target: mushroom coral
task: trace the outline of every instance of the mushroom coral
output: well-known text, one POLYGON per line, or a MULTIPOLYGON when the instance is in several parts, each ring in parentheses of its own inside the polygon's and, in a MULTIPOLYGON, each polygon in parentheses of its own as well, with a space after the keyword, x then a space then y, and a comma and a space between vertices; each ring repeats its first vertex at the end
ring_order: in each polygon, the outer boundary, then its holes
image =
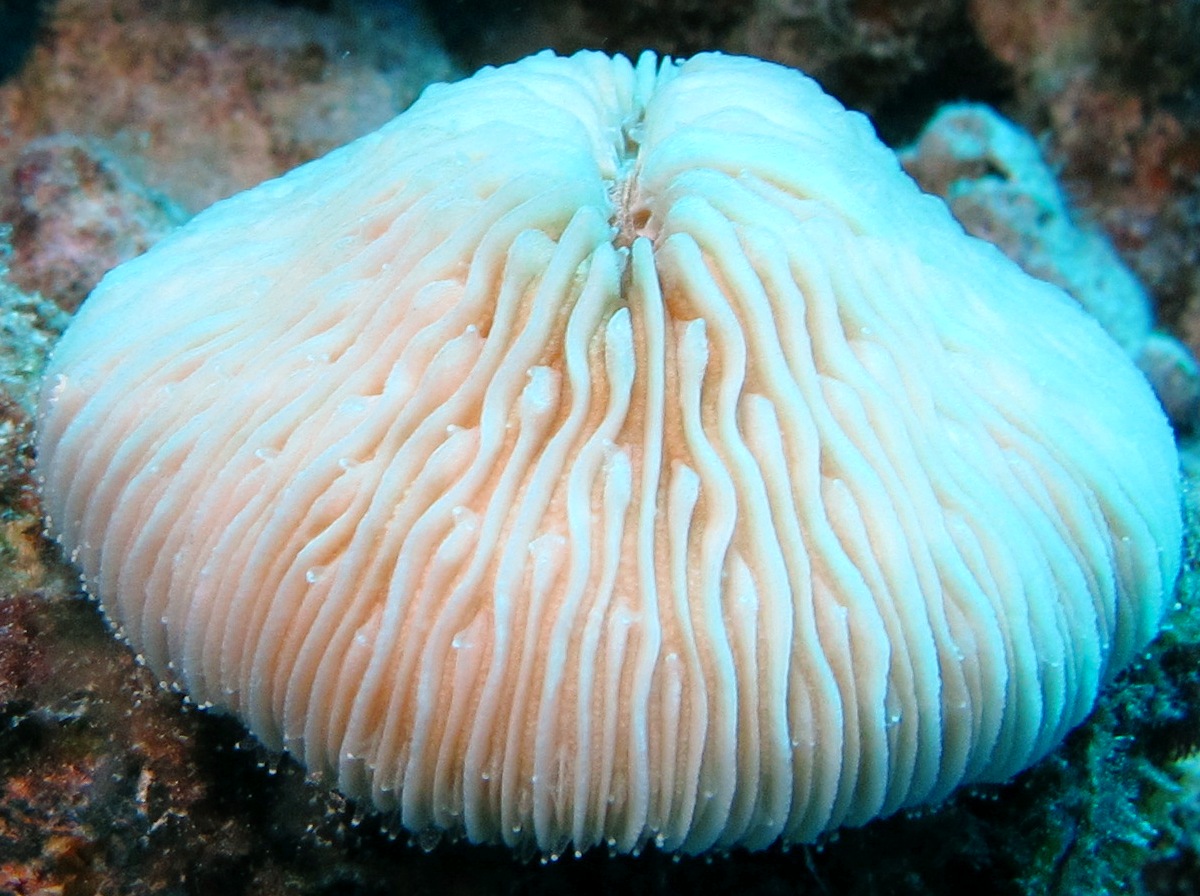
POLYGON ((824 831, 941 799, 962 783, 1004 780, 1048 752, 1090 709, 1100 689, 1154 634, 1181 563, 1178 476, 1173 437, 1149 388, 1118 347, 1058 289, 1027 276, 992 247, 965 235, 938 200, 920 193, 860 115, 848 112, 803 74, 760 61, 705 53, 683 62, 585 52, 565 59, 547 53, 426 91, 412 108, 374 134, 207 210, 146 254, 113 270, 89 297, 52 356, 41 401, 37 448, 48 522, 119 634, 197 701, 234 711, 256 735, 417 831, 434 829, 553 854, 603 843, 624 853, 650 842, 680 852, 810 841, 824 831))

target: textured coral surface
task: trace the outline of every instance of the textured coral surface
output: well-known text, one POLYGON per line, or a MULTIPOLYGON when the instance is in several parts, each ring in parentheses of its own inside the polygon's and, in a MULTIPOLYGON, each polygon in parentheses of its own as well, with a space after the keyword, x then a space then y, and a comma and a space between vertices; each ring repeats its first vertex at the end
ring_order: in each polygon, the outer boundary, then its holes
MULTIPOLYGON (((284 759, 264 753, 230 719, 197 710, 159 684, 107 630, 93 604, 79 594, 74 573, 43 540, 29 445, 33 395, 43 357, 73 307, 108 265, 154 240, 176 218, 370 130, 408 104, 421 85, 491 60, 497 34, 513 57, 536 46, 586 40, 613 50, 647 44, 669 53, 716 46, 807 65, 849 104, 872 110, 885 137, 912 140, 939 102, 984 99, 1038 137, 1079 220, 1103 230, 1146 287, 1160 323, 1194 350, 1200 343, 1200 102, 1195 91, 1199 8, 1192 2, 1048 0, 696 3, 663 0, 605 4, 522 3, 495 26, 508 3, 429 4, 456 59, 415 10, 378 2, 235 3, 215 0, 0 3, 0 220, 7 224, 0 296, 0 894, 636 892, 1007 893, 1191 893, 1200 869, 1200 642, 1193 537, 1174 615, 1145 658, 1112 686, 1094 716, 1048 759, 1008 785, 963 792, 938 810, 842 832, 811 848, 675 862, 657 854, 611 859, 601 852, 547 866, 507 852, 393 836, 387 819, 359 811, 284 759)), ((1195 384, 1195 360, 1167 335, 1153 361, 1186 402, 1195 384)), ((1197 529, 1197 495, 1188 489, 1189 531, 1197 529)))

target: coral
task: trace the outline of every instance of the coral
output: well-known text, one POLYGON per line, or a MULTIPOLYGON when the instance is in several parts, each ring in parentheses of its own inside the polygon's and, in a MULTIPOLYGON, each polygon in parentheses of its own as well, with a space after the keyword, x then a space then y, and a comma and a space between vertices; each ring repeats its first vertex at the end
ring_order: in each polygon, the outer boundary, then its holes
POLYGON ((960 783, 1002 780, 1041 757, 1089 712, 1101 687, 1153 636, 1178 572, 1180 529, 1176 446, 1157 403, 1128 356, 1064 295, 960 230, 942 204, 919 192, 865 125, 793 69, 710 53, 671 63, 583 53, 536 56, 431 92, 379 132, 202 213, 160 246, 109 274, 70 324, 47 371, 37 445, 49 526, 130 643, 196 699, 235 711, 256 734, 423 835, 438 830, 558 856, 567 847, 694 852, 812 841, 823 831, 940 800, 960 783))
POLYGON ((1152 315, 1149 298, 1100 230, 1078 223, 1032 137, 988 107, 976 104, 957 104, 942 108, 926 127, 915 144, 900 155, 903 165, 925 190, 945 198, 955 216, 970 233, 994 243, 1030 273, 1062 287, 1085 308, 1132 357, 1138 357, 1150 331, 1152 315))
POLYGON ((924 189, 945 199, 956 217, 970 233, 994 243, 1030 273, 1061 286, 1081 304, 1137 362, 1154 387, 1177 432, 1190 436, 1200 418, 1200 370, 1189 348, 1169 332, 1151 332, 1153 314, 1148 294, 1112 245, 1106 233, 1073 210, 1033 137, 988 107, 976 104, 955 104, 941 109, 913 144, 901 153, 902 164, 924 189))
POLYGON ((971 233, 993 243, 1034 276, 1062 285, 1139 364, 1179 434, 1191 435, 1200 419, 1200 369, 1187 345, 1166 331, 1151 332, 1152 316, 1150 297, 1113 247, 1103 231, 1074 213, 1032 136, 991 109, 977 104, 954 104, 939 111, 913 145, 900 153, 901 161, 920 186, 946 200, 958 221, 971 233))
POLYGON ((1007 111, 1044 136, 1045 147, 1068 194, 1110 235, 1118 250, 1155 297, 1160 320, 1182 338, 1194 354, 1200 347, 1200 158, 1200 101, 1194 87, 1200 78, 1200 6, 1190 0, 1026 0, 970 0, 971 20, 983 44, 1010 68, 1015 90, 1007 111))
MULTIPOLYGON (((1160 646, 1108 690, 1095 717, 1046 763, 1009 785, 964 792, 937 810, 893 819, 793 852, 675 862, 652 851, 635 861, 596 854, 550 867, 517 865, 507 853, 395 839, 388 819, 364 813, 247 744, 229 719, 188 710, 107 636, 95 608, 77 597, 75 577, 46 550, 29 466, 28 401, 44 349, 63 321, 54 304, 1 284, 3 345, 0 349, 0 712, 0 892, 297 894, 427 892, 685 892, 900 894, 1130 893, 1139 896, 1191 896, 1200 870, 1200 760, 1168 758, 1191 744, 1185 721, 1195 715, 1188 675, 1158 673, 1160 646)), ((849 103, 875 109, 884 135, 911 139, 933 102, 962 97, 988 100, 1038 136, 1076 209, 1103 226, 1154 296, 1160 322, 1200 348, 1200 136, 1195 99, 1194 4, 1175 0, 971 0, 972 25, 938 2, 923 4, 933 17, 864 29, 878 3, 633 3, 610 6, 583 31, 611 48, 632 16, 639 41, 669 52, 686 44, 733 47, 761 54, 773 40, 810 33, 868 61, 862 90, 842 90, 849 103), (752 35, 738 27, 753 12, 763 25, 752 35), (870 68, 875 47, 901 49, 870 68)), ((36 52, 0 58, 16 75, 0 85, 0 195, 10 191, 12 163, 31 139, 69 132, 101 139, 137 183, 149 183, 191 211, 372 128, 408 101, 425 81, 457 71, 427 32, 381 10, 387 4, 301 3, 289 10, 217 0, 16 2, 0 11, 50 10, 36 52)), ((1185 659, 1196 642, 1195 543, 1163 649, 1185 659)), ((791 40, 798 65, 811 58, 839 69, 833 48, 791 40)), ((530 16, 515 35, 543 42, 553 32, 530 16)), ((476 29, 484 24, 458 2, 433 4, 476 29)), ((9 17, 0 24, 0 40, 38 36, 9 17)), ((507 15, 569 4, 502 4, 507 15)))

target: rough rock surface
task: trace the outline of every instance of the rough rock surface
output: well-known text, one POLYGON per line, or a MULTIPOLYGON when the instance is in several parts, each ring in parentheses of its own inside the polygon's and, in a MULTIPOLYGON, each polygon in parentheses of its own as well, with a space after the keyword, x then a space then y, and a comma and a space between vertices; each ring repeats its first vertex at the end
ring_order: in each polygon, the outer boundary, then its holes
POLYGON ((191 212, 306 161, 375 128, 407 106, 427 82, 455 77, 457 71, 436 42, 429 39, 419 16, 405 4, 337 4, 339 9, 324 15, 311 9, 185 0, 159 4, 145 0, 59 0, 45 17, 40 37, 20 72, 0 87, 0 170, 13 165, 15 156, 32 138, 69 132, 104 142, 137 176, 191 212))
POLYGON ((11 280, 22 289, 51 297, 65 310, 74 311, 109 268, 142 253, 188 217, 184 211, 165 197, 146 188, 126 174, 117 158, 69 134, 32 140, 16 157, 0 218, 12 227, 11 280))

